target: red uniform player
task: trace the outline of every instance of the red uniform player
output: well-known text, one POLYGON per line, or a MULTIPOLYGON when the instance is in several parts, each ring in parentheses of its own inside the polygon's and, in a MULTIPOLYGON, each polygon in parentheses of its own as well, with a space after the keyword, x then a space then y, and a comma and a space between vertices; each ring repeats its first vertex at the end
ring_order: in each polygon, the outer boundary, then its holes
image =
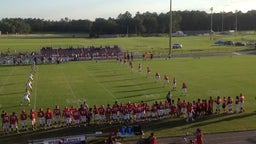
POLYGON ((39 123, 41 128, 43 128, 45 125, 45 114, 43 110, 43 108, 40 108, 38 112, 37 111, 37 115, 39 119, 39 123))
POLYGON ((15 131, 14 130, 18 133, 19 133, 18 128, 18 118, 15 112, 13 112, 11 116, 10 114, 10 119, 11 131, 15 131))
POLYGON ((54 120, 56 125, 59 126, 60 126, 61 122, 61 111, 58 105, 56 105, 54 111, 53 109, 54 120))
POLYGON ((22 124, 22 128, 26 130, 27 130, 27 120, 28 116, 25 111, 26 110, 22 110, 21 114, 20 115, 20 119, 22 124))
POLYGON ((47 127, 51 127, 52 125, 53 112, 52 111, 50 108, 47 108, 47 111, 45 113, 46 125, 47 127))
POLYGON ((36 126, 35 123, 36 125, 36 113, 32 108, 30 111, 29 117, 31 121, 32 130, 35 130, 36 126))

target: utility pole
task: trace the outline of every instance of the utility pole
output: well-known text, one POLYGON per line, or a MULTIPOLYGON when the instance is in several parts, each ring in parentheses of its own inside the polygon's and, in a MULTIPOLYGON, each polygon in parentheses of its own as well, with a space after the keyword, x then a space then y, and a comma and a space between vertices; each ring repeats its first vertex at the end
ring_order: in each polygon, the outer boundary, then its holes
POLYGON ((211 12, 211 17, 210 30, 210 40, 214 39, 213 38, 213 32, 212 25, 213 25, 212 22, 213 24, 212 19, 212 15, 213 7, 210 8, 211 12))
POLYGON ((237 34, 237 16, 238 10, 235 10, 236 17, 235 24, 236 28, 235 26, 235 31, 237 34))
POLYGON ((222 13, 222 34, 224 31, 224 10, 222 13))
POLYGON ((171 58, 172 54, 172 0, 170 0, 170 7, 169 18, 170 16, 169 20, 170 18, 169 25, 169 50, 168 57, 171 58))

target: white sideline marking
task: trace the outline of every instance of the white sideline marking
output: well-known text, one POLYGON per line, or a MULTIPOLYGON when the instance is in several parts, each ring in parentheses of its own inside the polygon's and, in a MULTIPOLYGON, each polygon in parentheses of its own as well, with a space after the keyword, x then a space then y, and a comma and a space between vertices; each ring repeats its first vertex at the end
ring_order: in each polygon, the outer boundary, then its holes
POLYGON ((38 82, 39 72, 38 67, 37 65, 36 79, 35 87, 35 91, 34 94, 35 92, 34 101, 34 110, 36 110, 36 106, 37 94, 37 90, 38 82))

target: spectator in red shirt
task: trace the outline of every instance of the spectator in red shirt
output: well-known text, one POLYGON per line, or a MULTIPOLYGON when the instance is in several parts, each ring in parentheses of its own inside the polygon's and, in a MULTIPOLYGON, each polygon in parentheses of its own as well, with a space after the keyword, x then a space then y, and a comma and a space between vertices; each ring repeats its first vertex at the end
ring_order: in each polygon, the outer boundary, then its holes
POLYGON ((151 144, 157 144, 157 140, 156 137, 155 137, 153 132, 152 132, 148 139, 148 143, 151 144))
POLYGON ((203 144, 203 135, 201 129, 198 128, 196 131, 196 144, 203 144))

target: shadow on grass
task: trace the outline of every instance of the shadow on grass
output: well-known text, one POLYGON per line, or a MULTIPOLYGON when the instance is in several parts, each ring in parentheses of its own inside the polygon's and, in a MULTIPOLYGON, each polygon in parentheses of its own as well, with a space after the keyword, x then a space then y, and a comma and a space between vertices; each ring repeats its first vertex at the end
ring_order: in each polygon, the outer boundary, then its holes
POLYGON ((127 90, 117 91, 117 93, 123 93, 134 92, 145 91, 146 90, 159 89, 163 87, 152 87, 150 88, 139 89, 131 90, 127 90))
POLYGON ((0 93, 0 97, 5 96, 9 96, 19 94, 22 96, 22 94, 25 92, 23 91, 19 91, 21 92, 16 92, 4 93, 0 93))
POLYGON ((249 113, 245 114, 242 114, 244 115, 238 114, 228 114, 214 115, 201 118, 194 122, 197 123, 192 126, 189 127, 191 128, 193 127, 194 128, 203 126, 208 125, 214 124, 225 121, 231 121, 236 119, 240 119, 248 117, 253 116, 256 114, 254 113, 249 113), (204 120, 209 119, 218 118, 216 117, 221 117, 223 118, 213 121, 204 122, 204 120))
POLYGON ((110 83, 111 81, 111 83, 123 81, 131 81, 135 79, 133 78, 125 78, 127 79, 123 79, 113 80, 114 79, 103 81, 99 81, 102 83, 110 83))
POLYGON ((129 84, 114 86, 117 87, 121 87, 119 88, 126 87, 139 86, 140 86, 144 85, 142 86, 149 84, 153 84, 149 82, 144 82, 146 83, 139 83, 133 84, 129 84))

